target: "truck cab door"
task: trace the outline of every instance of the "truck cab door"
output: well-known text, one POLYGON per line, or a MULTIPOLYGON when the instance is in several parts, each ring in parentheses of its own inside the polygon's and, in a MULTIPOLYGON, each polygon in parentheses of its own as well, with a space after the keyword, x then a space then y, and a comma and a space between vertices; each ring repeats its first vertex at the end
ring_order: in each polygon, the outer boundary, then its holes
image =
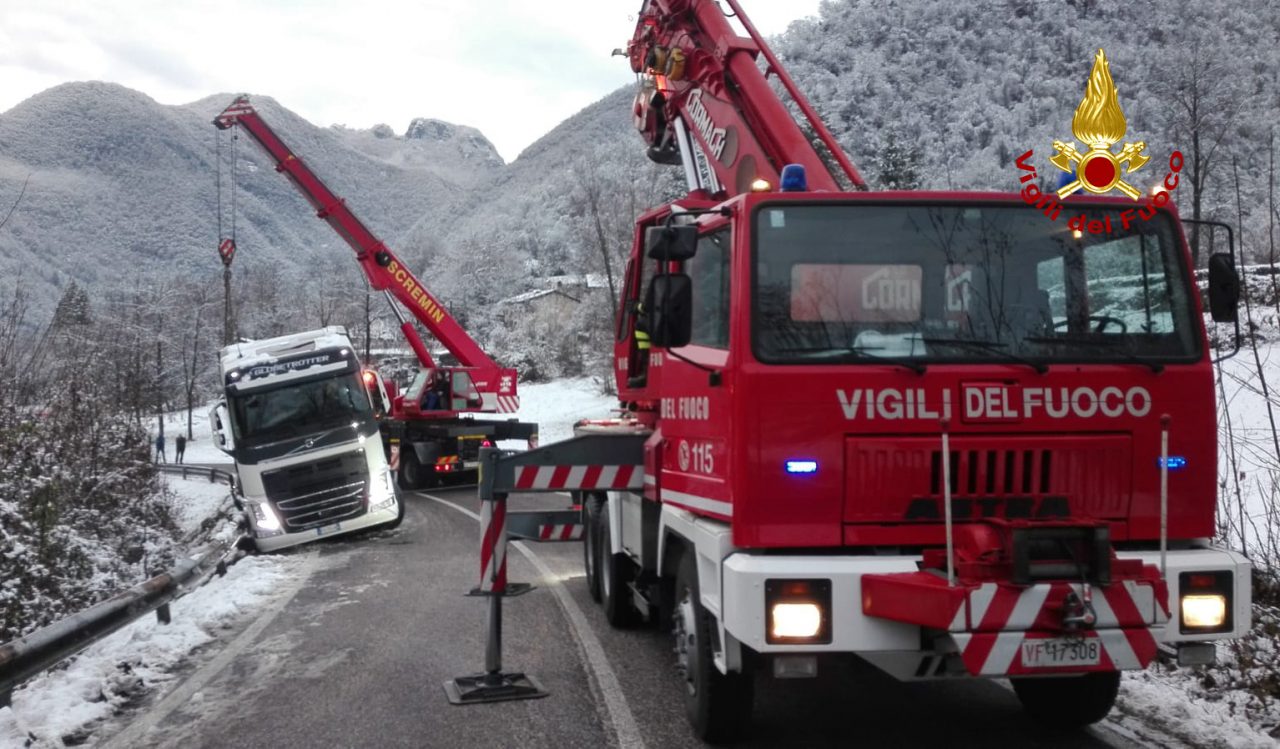
POLYGON ((228 406, 226 402, 222 401, 214 405, 209 412, 209 417, 212 435, 215 446, 222 451, 229 454, 235 450, 235 444, 228 406))

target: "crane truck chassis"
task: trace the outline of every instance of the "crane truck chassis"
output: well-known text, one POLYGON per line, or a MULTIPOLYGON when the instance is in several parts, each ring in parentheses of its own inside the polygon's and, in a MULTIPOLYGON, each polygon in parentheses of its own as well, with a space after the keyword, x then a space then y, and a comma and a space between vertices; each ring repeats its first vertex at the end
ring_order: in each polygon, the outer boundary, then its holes
MULTIPOLYGON (((1055 226, 1017 194, 870 191, 734 0, 724 0, 749 35, 741 38, 712 0, 644 0, 628 55, 641 83, 634 115, 654 161, 683 165, 690 195, 639 217, 616 320, 615 373, 623 417, 580 424, 572 440, 516 455, 482 450, 482 500, 515 492, 572 491, 581 502, 587 586, 614 627, 649 621, 671 628, 686 713, 698 738, 731 741, 749 726, 755 673, 808 679, 829 659, 859 657, 900 680, 1009 678, 1026 712, 1044 723, 1073 728, 1103 719, 1116 699, 1121 671, 1146 668, 1163 649, 1185 666, 1213 662, 1216 640, 1242 637, 1251 622, 1250 563, 1241 554, 1213 545, 1217 454, 1211 352, 1182 222, 1171 204, 1140 227, 1118 221, 1130 199, 1068 197, 1069 210, 1123 229, 1104 237, 1055 226), (811 140, 769 86, 760 56, 808 120, 811 140)), ((1240 287, 1231 249, 1209 257, 1208 305, 1215 321, 1235 322, 1240 287)), ((500 591, 506 573, 482 564, 482 584, 500 591)))

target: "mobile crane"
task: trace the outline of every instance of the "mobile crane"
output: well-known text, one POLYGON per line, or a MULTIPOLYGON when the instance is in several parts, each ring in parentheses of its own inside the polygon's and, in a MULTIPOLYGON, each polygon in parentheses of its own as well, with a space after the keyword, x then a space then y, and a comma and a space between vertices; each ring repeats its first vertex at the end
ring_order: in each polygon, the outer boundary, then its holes
MULTIPOLYGON (((1089 195, 1067 199, 1065 208, 1118 229, 1102 237, 1055 224, 1020 194, 868 191, 860 175, 735 0, 644 0, 626 55, 640 83, 633 115, 653 160, 683 166, 689 195, 639 216, 616 319, 615 372, 624 418, 582 424, 574 441, 495 459, 493 492, 571 488, 582 492, 586 584, 616 627, 655 619, 671 627, 686 712, 700 739, 727 740, 749 724, 755 671, 783 678, 814 677, 825 661, 857 656, 901 680, 1008 677, 1027 712, 1046 723, 1075 727, 1102 719, 1116 700, 1121 670, 1145 668, 1164 647, 1186 665, 1212 661, 1214 639, 1242 637, 1250 618, 1250 565, 1241 555, 1212 545, 1216 499, 1216 431, 1210 350, 1186 239, 1172 204, 1139 223, 1119 221, 1132 200, 1089 195), (767 80, 772 74, 804 121, 799 125, 767 80), (576 475, 614 479, 599 492, 576 475), (747 32, 736 32, 722 4, 747 32)), ((1209 305, 1215 320, 1235 321, 1239 287, 1230 253, 1210 258, 1209 305)))
POLYGON ((256 142, 317 212, 355 252, 357 261, 373 289, 381 291, 399 321, 402 333, 419 361, 420 370, 403 392, 368 369, 364 378, 377 405, 379 389, 386 388, 390 404, 389 411, 378 410, 383 441, 401 488, 418 489, 446 478, 474 476, 478 449, 497 440, 522 439, 536 442, 537 426, 516 420, 474 419, 475 413, 511 413, 519 410, 516 369, 499 366, 400 259, 354 213, 284 142, 245 96, 238 97, 212 121, 218 129, 241 128, 256 142), (458 361, 460 366, 441 366, 436 362, 402 307, 429 331, 458 361))

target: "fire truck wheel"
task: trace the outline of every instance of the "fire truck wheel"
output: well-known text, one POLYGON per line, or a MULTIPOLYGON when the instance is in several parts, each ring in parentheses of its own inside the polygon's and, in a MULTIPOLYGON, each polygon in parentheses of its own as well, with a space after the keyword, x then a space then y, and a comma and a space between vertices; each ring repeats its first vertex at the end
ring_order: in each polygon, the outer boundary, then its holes
POLYGON ((1079 728, 1099 721, 1109 713, 1117 697, 1120 679, 1120 672, 1095 672, 1079 677, 1058 677, 1011 679, 1012 685, 1026 713, 1043 724, 1061 728, 1079 728))
POLYGON ((598 603, 601 601, 601 595, 599 569, 599 551, 600 547, 596 520, 600 512, 603 501, 599 495, 587 494, 582 501, 583 522, 584 526, 583 543, 584 568, 588 590, 592 599, 598 603))
POLYGON ((415 490, 423 487, 425 476, 425 472, 417 457, 416 453, 411 447, 406 450, 402 450, 398 478, 398 482, 401 488, 408 490, 415 490))
POLYGON ((612 554, 609 503, 603 502, 596 516, 598 551, 597 555, 598 563, 597 567, 602 605, 608 622, 615 628, 624 628, 633 626, 641 619, 633 604, 628 584, 632 581, 634 565, 624 553, 612 554))
POLYGON ((753 702, 753 681, 751 671, 723 674, 716 667, 714 661, 717 638, 716 621, 701 605, 693 550, 688 550, 682 559, 676 580, 672 629, 677 660, 677 671, 683 677, 685 706, 688 718, 698 738, 711 743, 728 742, 741 737, 745 729, 749 727, 753 702))

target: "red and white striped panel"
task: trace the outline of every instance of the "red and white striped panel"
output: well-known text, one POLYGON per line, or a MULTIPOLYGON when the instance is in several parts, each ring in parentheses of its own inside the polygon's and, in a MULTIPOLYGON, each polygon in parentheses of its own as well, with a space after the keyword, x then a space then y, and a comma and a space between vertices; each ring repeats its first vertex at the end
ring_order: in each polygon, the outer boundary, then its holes
POLYGON ((389 468, 393 471, 398 471, 400 460, 400 445, 396 444, 390 445, 389 468))
POLYGON ((606 489, 641 489, 645 469, 639 465, 561 465, 557 466, 519 466, 514 469, 516 490, 531 491, 606 489))
POLYGON ((969 672, 975 675, 991 676, 1013 674, 1143 669, 1155 658, 1157 646, 1151 627, 1159 627, 1168 621, 1168 612, 1153 586, 1130 580, 1091 589, 1091 601, 1097 620, 1092 628, 1074 633, 1078 638, 1099 640, 1100 658, 1097 664, 1072 666, 1068 668, 1029 667, 1022 663, 1023 645, 1038 640, 1049 640, 1068 635, 1062 629, 1063 603, 1068 593, 1082 594, 1082 585, 1061 582, 1020 588, 992 583, 985 583, 970 591, 967 602, 957 609, 951 625, 951 635, 969 672))
POLYGON ((503 593, 506 587, 506 547, 507 543, 505 502, 496 502, 486 501, 481 503, 481 519, 480 523, 481 539, 481 575, 479 590, 484 592, 503 593))
POLYGON ((502 395, 497 395, 497 409, 499 413, 514 413, 519 410, 520 400, 518 396, 502 395))
POLYGON ((585 526, 581 524, 545 524, 539 526, 539 541, 576 541, 582 538, 585 526))

